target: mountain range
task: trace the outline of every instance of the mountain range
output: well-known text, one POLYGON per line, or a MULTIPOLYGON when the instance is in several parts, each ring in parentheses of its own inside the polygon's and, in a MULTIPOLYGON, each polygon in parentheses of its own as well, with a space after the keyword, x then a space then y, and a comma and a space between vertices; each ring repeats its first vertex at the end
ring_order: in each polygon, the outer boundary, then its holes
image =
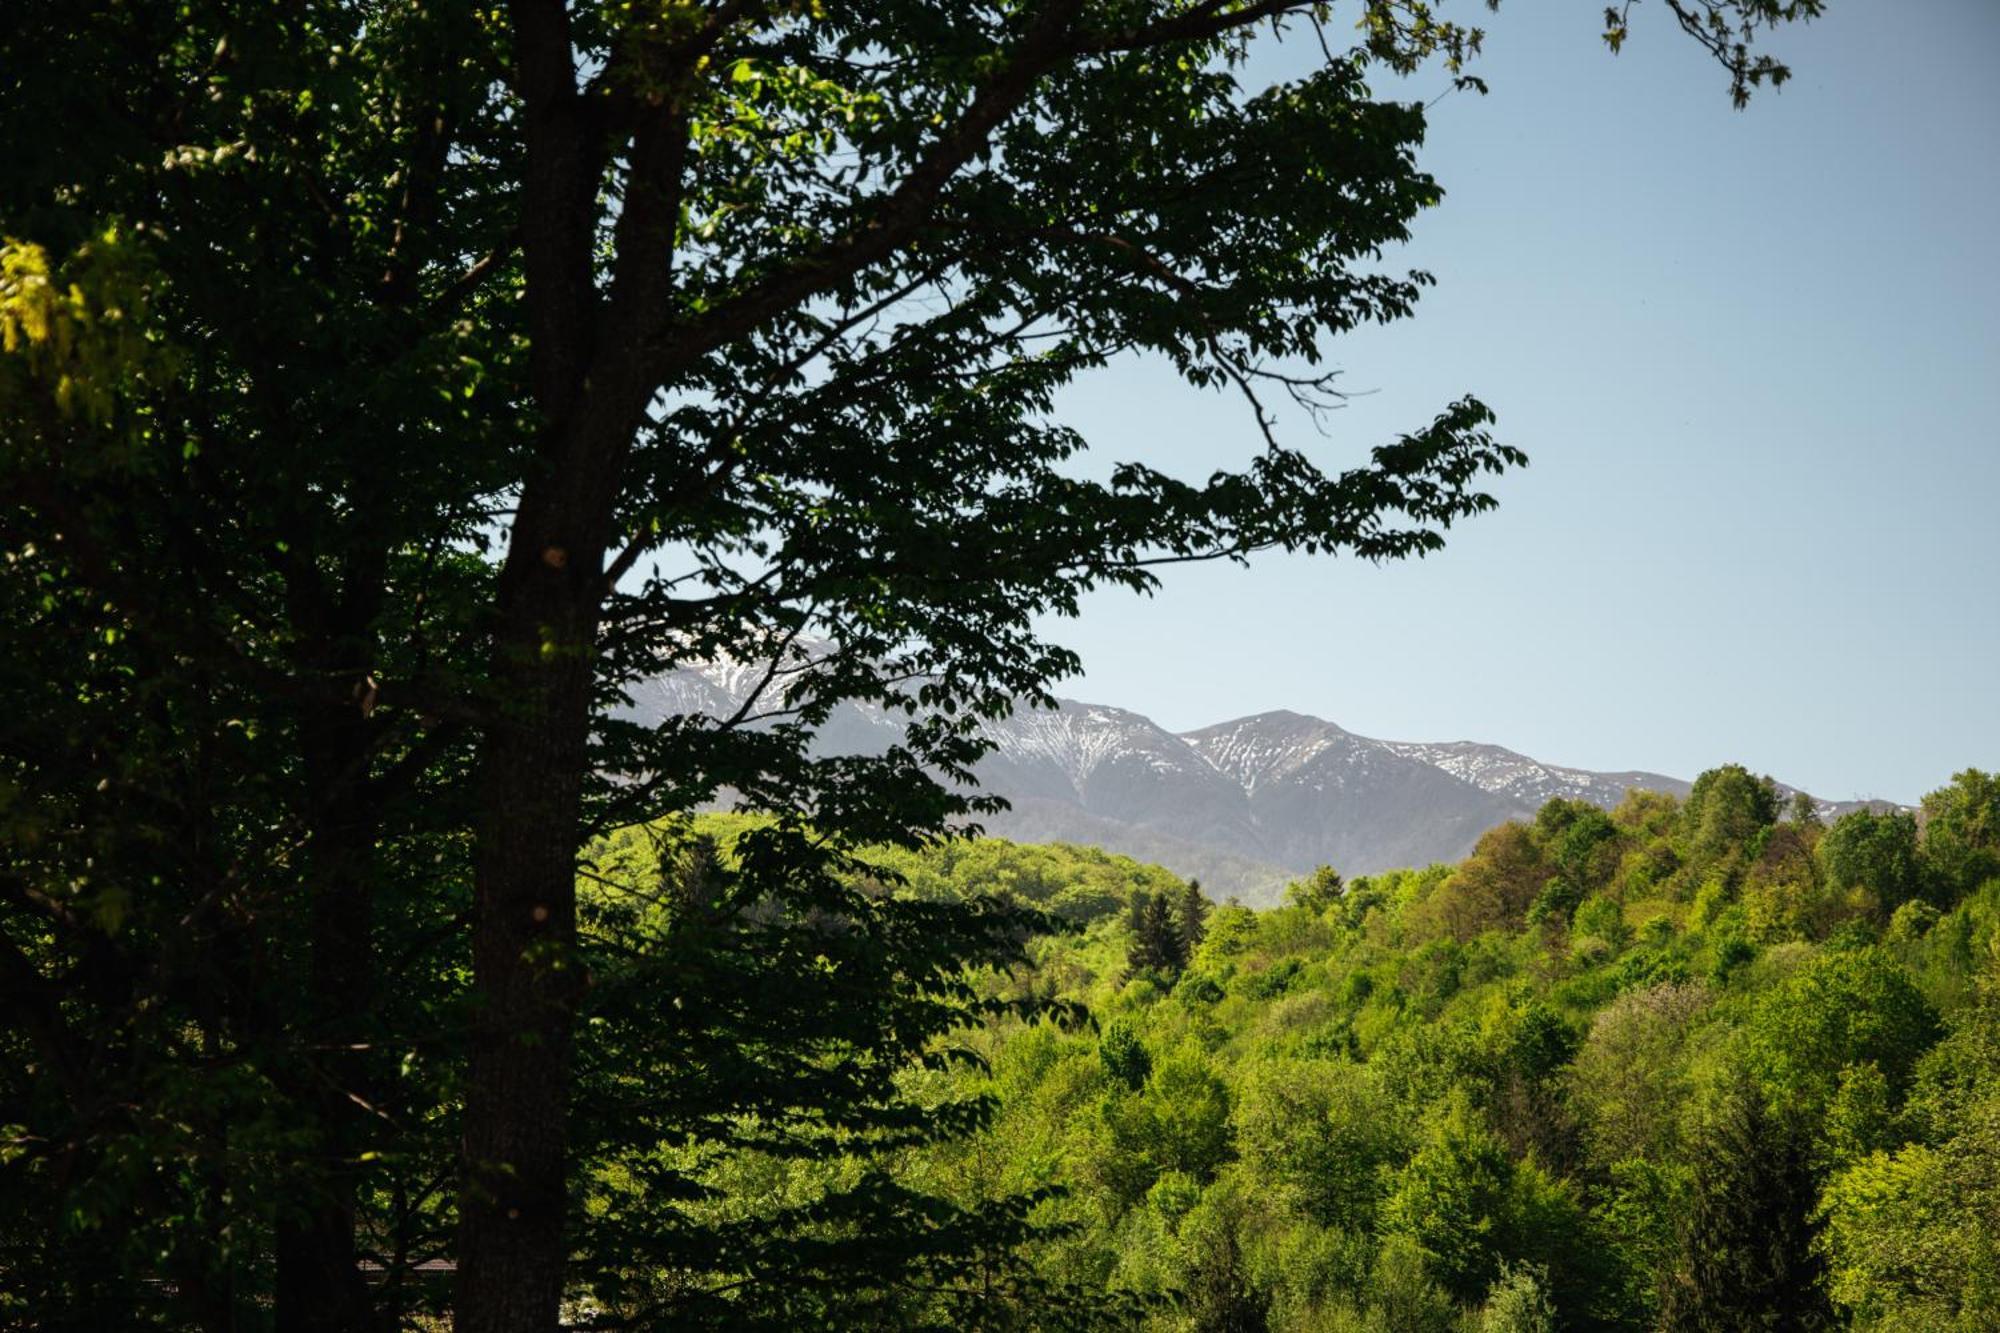
MULTIPOLYGON (((1484 831, 1511 819, 1528 818, 1550 798, 1566 797, 1610 808, 1636 787, 1685 796, 1689 781, 1645 771, 1601 772, 1549 764, 1499 746, 1474 742, 1418 743, 1365 738, 1324 719, 1287 711, 1265 712, 1178 734, 1131 710, 1064 699, 1056 709, 1024 710, 985 725, 994 748, 976 770, 983 788, 1008 799, 1010 810, 981 820, 986 832, 1019 841, 1086 843, 1155 863, 1200 880, 1212 895, 1264 906, 1277 901, 1285 883, 1324 864, 1351 875, 1463 858, 1484 831)), ((760 666, 722 663, 677 669, 635 687, 628 715, 642 723, 687 713, 730 715, 765 676, 760 666)), ((824 753, 877 753, 900 738, 900 720, 866 707, 844 705, 818 734, 824 753)), ((1829 818, 1862 803, 1819 802, 1829 818)))

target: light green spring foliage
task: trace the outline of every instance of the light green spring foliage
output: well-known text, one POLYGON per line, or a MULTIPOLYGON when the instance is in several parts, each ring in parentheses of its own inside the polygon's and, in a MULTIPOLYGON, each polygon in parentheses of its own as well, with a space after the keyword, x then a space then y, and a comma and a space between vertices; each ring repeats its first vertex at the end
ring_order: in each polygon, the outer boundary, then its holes
POLYGON ((1972 1330, 2000 1326, 2000 991, 1990 987, 1952 1015, 1952 1032, 1917 1062, 1912 1092, 1901 1108, 1900 1122, 1855 1145, 1848 1166, 1832 1178, 1821 1204, 1835 1298, 1855 1311, 1857 1326, 1873 1329, 1972 1330))
POLYGON ((1941 865, 1923 836, 1906 848, 1902 815, 1850 815, 1826 827, 1739 769, 1705 776, 1695 812, 1644 792, 1609 813, 1556 801, 1534 822, 1493 831, 1464 863, 1342 881, 1330 871, 1308 878, 1274 911, 1218 907, 1178 979, 1129 972, 1131 896, 1179 889, 1167 872, 1087 849, 975 842, 880 857, 910 894, 1007 892, 1051 909, 1069 928, 1033 942, 1031 970, 985 982, 996 992, 1061 996, 1088 1007, 1095 1028, 1001 1022, 974 1036, 990 1067, 953 1076, 998 1098, 994 1123, 973 1139, 908 1155, 901 1169, 968 1200, 1057 1184, 1034 1259, 1050 1277, 1149 1297, 1152 1329, 1535 1330, 1757 1326, 1968 1329, 1995 1327, 2000 1298, 2000 878, 1969 882, 1996 840, 1976 819, 1988 778, 1964 773, 1930 807, 1964 809, 1941 865))
POLYGON ((8 447, 22 449, 30 438, 26 426, 50 414, 104 426, 116 421, 135 385, 171 367, 177 358, 147 322, 154 284, 143 253, 129 232, 109 225, 67 257, 53 257, 41 244, 0 236, 0 408, 18 428, 8 447))
POLYGON ((1531 1266, 1522 1265, 1505 1270, 1488 1298, 1480 1325, 1480 1333, 1553 1333, 1556 1326, 1556 1312, 1543 1286, 1544 1278, 1531 1266))
POLYGON ((918 898, 938 899, 972 893, 986 893, 1019 900, 1080 925, 1117 913, 1135 892, 1161 893, 1180 890, 1180 881, 1167 871, 1093 848, 1064 845, 1028 846, 983 839, 947 843, 922 854, 883 848, 869 858, 905 881, 905 890, 918 898))

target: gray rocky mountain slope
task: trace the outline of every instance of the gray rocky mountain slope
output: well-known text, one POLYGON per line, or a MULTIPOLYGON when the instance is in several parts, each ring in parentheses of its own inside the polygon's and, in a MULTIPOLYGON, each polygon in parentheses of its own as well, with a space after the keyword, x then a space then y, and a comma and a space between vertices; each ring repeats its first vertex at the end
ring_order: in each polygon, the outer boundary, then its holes
MULTIPOLYGON (((1065 700, 1055 710, 1025 710, 986 725, 995 747, 978 768, 983 787, 1008 799, 1012 809, 981 821, 990 834, 1031 842, 1065 841, 1095 845, 1198 877, 1214 897, 1234 895, 1255 906, 1276 902, 1285 882, 1326 863, 1349 875, 1462 858, 1484 831, 1510 819, 1531 817, 1544 801, 1558 796, 1612 807, 1633 787, 1685 795, 1688 782, 1648 771, 1599 772, 1546 764, 1502 747, 1465 741, 1435 744, 1387 741, 1355 735, 1328 721, 1292 712, 1268 712, 1178 735, 1129 710, 1065 700)), ((648 722, 683 713, 732 714, 764 674, 740 663, 677 670, 635 688, 630 716, 648 722)), ((821 745, 831 754, 879 751, 894 740, 897 722, 871 710, 843 706, 821 732, 821 745)), ((1823 803, 1828 815, 1850 807, 1823 803)))

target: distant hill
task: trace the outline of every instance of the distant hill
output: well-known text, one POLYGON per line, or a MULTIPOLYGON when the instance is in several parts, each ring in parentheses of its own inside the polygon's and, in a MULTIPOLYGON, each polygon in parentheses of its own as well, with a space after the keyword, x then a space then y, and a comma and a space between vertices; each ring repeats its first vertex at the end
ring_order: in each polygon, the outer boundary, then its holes
MULTIPOLYGON (((1554 796, 1612 807, 1634 787, 1685 795, 1689 781, 1645 771, 1598 772, 1548 764, 1498 746, 1465 741, 1430 744, 1361 737, 1323 719, 1286 711, 1267 712, 1176 735, 1135 711, 1063 699, 1055 710, 1032 710, 986 724, 995 747, 977 770, 983 787, 1008 799, 1012 809, 981 821, 988 833, 1025 842, 1071 842, 1098 846, 1199 878, 1215 897, 1234 895, 1255 906, 1276 902, 1285 882, 1326 863, 1350 875, 1463 858, 1484 831, 1510 819, 1527 817, 1554 796)), ((758 667, 724 663, 670 672, 636 687, 629 715, 644 723, 686 713, 732 714, 765 678, 758 667)), ((819 743, 827 753, 877 753, 897 740, 900 723, 874 710, 846 705, 823 728, 819 743)), ((1863 803, 1819 802, 1829 818, 1863 803)))

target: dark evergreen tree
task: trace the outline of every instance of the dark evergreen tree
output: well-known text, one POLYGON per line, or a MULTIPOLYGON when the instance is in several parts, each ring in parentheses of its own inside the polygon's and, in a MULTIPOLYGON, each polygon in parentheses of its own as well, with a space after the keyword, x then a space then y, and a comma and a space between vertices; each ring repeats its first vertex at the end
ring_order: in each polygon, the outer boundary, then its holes
POLYGON ((1151 975, 1170 985, 1186 966, 1187 954, 1180 922, 1166 894, 1141 891, 1134 894, 1128 916, 1128 926, 1131 936, 1128 946, 1127 976, 1151 975))
POLYGON ((1197 879, 1190 879, 1179 896, 1177 907, 1177 923, 1181 945, 1181 958, 1183 967, 1190 960, 1205 936, 1210 906, 1197 879))
POLYGON ((1679 1226, 1679 1259, 1662 1292, 1662 1326, 1678 1333, 1722 1333, 1726 1330, 1765 1330, 1769 1333, 1806 1333, 1831 1327, 1834 1320, 1824 1284, 1825 1262, 1817 1247, 1817 1188, 1808 1133, 1770 1110, 1759 1089, 1745 1077, 1725 1092, 1711 1111, 1691 1152, 1695 1165, 1692 1193, 1679 1226))
POLYGON ((1285 901, 1316 913, 1322 913, 1344 900, 1346 888, 1343 878, 1331 865, 1320 865, 1309 878, 1293 882, 1285 889, 1285 901))
POLYGON ((686 924, 713 910, 721 899, 725 869, 716 840, 710 835, 698 834, 688 839, 685 846, 675 851, 670 842, 663 850, 660 863, 660 880, 668 901, 681 923, 686 924))
POLYGON ((1154 895, 1144 890, 1135 890, 1130 895, 1126 904, 1124 924, 1128 935, 1128 964, 1133 961, 1145 928, 1149 900, 1154 895))

